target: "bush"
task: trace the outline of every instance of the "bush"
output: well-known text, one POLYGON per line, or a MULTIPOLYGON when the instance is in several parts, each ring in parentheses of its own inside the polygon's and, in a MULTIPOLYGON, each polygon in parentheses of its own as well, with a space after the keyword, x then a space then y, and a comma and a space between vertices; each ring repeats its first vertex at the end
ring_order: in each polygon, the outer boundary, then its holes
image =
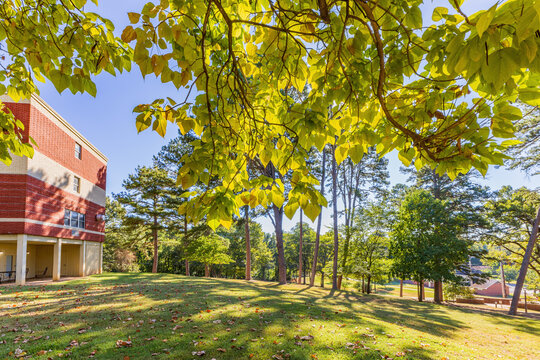
POLYGON ((114 272, 138 272, 140 271, 136 256, 131 250, 125 249, 116 249, 114 252, 114 262, 110 266, 110 270, 114 272))
POLYGON ((473 289, 469 288, 469 287, 458 284, 450 283, 445 283, 443 287, 444 301, 455 301, 457 298, 472 299, 474 298, 474 293, 473 289))

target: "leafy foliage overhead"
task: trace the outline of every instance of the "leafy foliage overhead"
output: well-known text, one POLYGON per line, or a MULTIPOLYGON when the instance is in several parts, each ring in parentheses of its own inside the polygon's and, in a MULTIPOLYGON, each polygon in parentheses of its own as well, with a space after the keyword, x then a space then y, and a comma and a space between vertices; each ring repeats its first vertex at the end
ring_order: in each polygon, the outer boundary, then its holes
POLYGON ((222 180, 222 185, 194 198, 195 206, 184 209, 194 219, 205 216, 217 226, 221 220, 225 221, 243 205, 282 205, 283 183, 263 176, 250 179, 245 165, 251 159, 258 158, 265 165, 271 162, 280 174, 292 172, 291 194, 304 194, 300 204, 303 209, 323 201, 313 189, 317 182, 306 165, 304 150, 314 146, 321 150, 327 143, 336 144, 336 158, 339 163, 348 156, 358 162, 371 145, 382 155, 396 149, 403 163, 436 167, 438 173, 453 177, 474 167, 484 174, 489 164, 503 164, 505 147, 514 144, 514 128, 512 121, 521 117, 521 110, 510 103, 519 99, 531 105, 540 105, 538 39, 540 24, 540 1, 510 0, 471 15, 465 14, 460 7, 462 0, 451 0, 448 7, 437 7, 432 15, 433 25, 424 25, 420 0, 357 0, 344 2, 310 1, 202 1, 162 0, 159 4, 147 3, 141 11, 128 14, 132 24, 124 29, 121 39, 134 44, 134 61, 144 76, 152 74, 189 91, 180 98, 159 99, 136 107, 138 131, 151 127, 163 136, 169 122, 176 123, 183 134, 191 130, 202 137, 195 142, 193 153, 180 170, 180 182, 187 185, 216 176, 222 180), (291 87, 303 92, 301 101, 291 98, 291 87))

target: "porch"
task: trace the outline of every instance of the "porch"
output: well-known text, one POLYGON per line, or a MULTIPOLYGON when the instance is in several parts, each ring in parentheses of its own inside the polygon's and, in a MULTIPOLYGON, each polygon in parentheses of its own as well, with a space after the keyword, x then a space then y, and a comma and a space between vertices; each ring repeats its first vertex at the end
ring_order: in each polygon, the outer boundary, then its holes
POLYGON ((18 235, 0 235, 0 283, 6 283, 13 282, 18 285, 23 285, 29 280, 43 280, 47 279, 57 281, 64 277, 78 277, 101 272, 101 243, 88 243, 87 241, 66 239, 40 237, 20 234, 18 235))

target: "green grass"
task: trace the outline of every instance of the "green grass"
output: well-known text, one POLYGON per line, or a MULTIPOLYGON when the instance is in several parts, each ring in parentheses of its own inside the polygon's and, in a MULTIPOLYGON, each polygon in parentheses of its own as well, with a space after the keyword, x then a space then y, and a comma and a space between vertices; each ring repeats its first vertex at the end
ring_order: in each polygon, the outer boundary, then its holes
MULTIPOLYGON (((379 294, 388 295, 399 296, 400 292, 400 287, 399 282, 390 284, 378 286, 376 293, 379 294)), ((403 297, 418 299, 417 285, 405 284, 403 286, 403 297)), ((424 287, 425 297, 429 299, 429 298, 433 298, 433 289, 431 288, 424 287)))
POLYGON ((540 359, 540 320, 481 313, 468 309, 450 307, 379 295, 365 295, 344 291, 332 294, 329 290, 295 285, 280 286, 266 282, 193 278, 176 275, 150 274, 104 274, 79 280, 38 287, 0 287, 0 359, 12 357, 17 349, 21 349, 32 359, 68 357, 75 359, 86 359, 93 354, 95 359, 148 359, 153 357, 160 359, 380 359, 381 357, 411 359, 540 359), (131 341, 131 347, 116 347, 117 340, 131 341), (197 351, 204 351, 206 355, 198 356, 197 351))

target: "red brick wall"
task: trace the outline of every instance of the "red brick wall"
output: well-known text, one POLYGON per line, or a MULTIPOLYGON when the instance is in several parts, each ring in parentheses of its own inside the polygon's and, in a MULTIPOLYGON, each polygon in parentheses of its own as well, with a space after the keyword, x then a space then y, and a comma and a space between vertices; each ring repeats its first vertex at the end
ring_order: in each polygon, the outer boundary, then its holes
POLYGON ((78 229, 79 235, 73 235, 71 229, 67 229, 40 224, 9 222, 0 222, 0 233, 6 234, 21 233, 36 235, 96 241, 104 241, 104 235, 88 233, 83 230, 104 232, 104 222, 96 221, 96 214, 105 214, 105 208, 87 200, 76 196, 28 175, 0 174, 0 217, 7 218, 22 218, 63 225, 64 213, 65 209, 73 210, 85 214, 86 225, 85 229, 78 229))
POLYGON ((26 201, 26 175, 14 175, 0 174, 0 218, 24 218, 26 209, 25 207, 26 201))
POLYGON ((38 146, 36 150, 87 180, 103 189, 106 189, 106 165, 100 159, 95 156, 85 148, 85 144, 81 143, 82 149, 82 159, 77 159, 74 154, 75 146, 76 141, 37 109, 29 104, 19 103, 6 103, 6 105, 12 112, 25 126, 25 135, 30 135, 36 142, 38 146))
MULTIPOLYGON (((495 283, 488 288, 486 289, 477 289, 475 293, 479 295, 488 296, 502 296, 502 284, 500 283, 495 283)), ((507 285, 506 288, 506 293, 509 294, 509 289, 507 285)))

